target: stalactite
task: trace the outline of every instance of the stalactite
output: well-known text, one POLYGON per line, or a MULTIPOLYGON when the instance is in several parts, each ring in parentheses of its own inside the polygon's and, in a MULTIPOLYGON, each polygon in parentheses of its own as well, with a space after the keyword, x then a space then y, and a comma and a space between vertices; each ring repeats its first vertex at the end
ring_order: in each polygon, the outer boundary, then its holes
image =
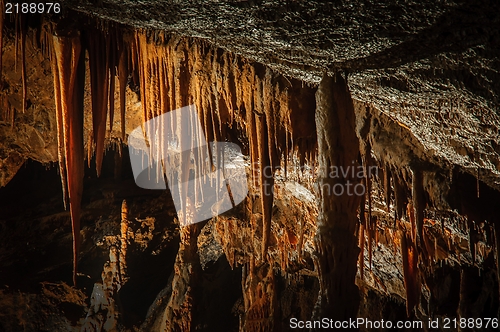
POLYGON ((92 157, 94 150, 93 132, 91 129, 88 134, 87 141, 87 165, 89 169, 91 166, 92 157))
POLYGON ((2 9, 0 13, 0 88, 3 88, 3 36, 4 24, 5 14, 3 8, 5 8, 4 4, 4 0, 0 0, 0 5, 2 9))
POLYGON ((413 204, 410 202, 407 206, 407 213, 409 218, 410 224, 410 232, 412 241, 415 245, 417 242, 417 235, 416 226, 415 215, 413 207, 413 204))
POLYGON ((305 227, 305 222, 306 224, 305 218, 302 218, 300 222, 300 229, 299 238, 297 246, 298 256, 298 260, 301 261, 303 256, 304 235, 305 227))
POLYGON ((480 190, 479 173, 479 167, 477 167, 476 170, 476 184, 477 198, 480 198, 480 190))
POLYGON ((273 192, 274 178, 268 175, 271 164, 269 157, 267 140, 268 138, 266 134, 267 133, 265 120, 264 116, 255 114, 258 146, 258 153, 260 169, 260 191, 262 206, 262 219, 263 227, 262 250, 262 259, 266 261, 267 250, 269 243, 269 239, 271 226, 273 199, 273 192))
POLYGON ((50 45, 50 35, 45 28, 41 28, 39 32, 40 32, 40 38, 39 42, 41 50, 42 50, 42 54, 46 57, 50 59, 51 58, 50 45))
MULTIPOLYGON (((185 40, 178 40, 167 45, 150 47, 145 34, 138 32, 135 40, 124 42, 122 49, 109 31, 91 30, 88 36, 88 44, 92 110, 92 130, 89 130, 87 148, 89 165, 95 150, 97 175, 101 173, 106 127, 107 110, 109 103, 110 130, 113 130, 114 80, 118 71, 120 99, 121 135, 125 139, 125 93, 129 73, 140 86, 145 121, 164 112, 192 103, 196 103, 208 140, 224 138, 224 127, 235 123, 246 130, 252 165, 260 164, 260 202, 262 206, 262 226, 263 230, 261 259, 266 259, 271 227, 274 177, 269 175, 269 167, 273 172, 279 161, 278 155, 285 156, 285 173, 288 156, 296 154, 303 165, 306 161, 313 165, 315 136, 303 129, 304 123, 300 117, 290 119, 293 110, 295 115, 303 110, 315 109, 299 104, 300 99, 291 92, 296 82, 287 80, 285 90, 282 83, 276 81, 272 71, 266 67, 264 78, 260 78, 253 65, 228 53, 224 53, 225 66, 219 66, 221 57, 214 52, 210 68, 206 50, 200 50, 199 61, 204 63, 203 70, 212 70, 212 77, 197 78, 191 71, 193 51, 185 40), (228 73, 215 86, 210 84, 210 78, 220 80, 220 70, 228 73), (257 116, 255 111, 259 102, 263 102, 257 116), (260 90, 259 94, 252 90, 258 85, 260 90)), ((83 172, 83 93, 82 72, 84 56, 80 54, 79 37, 53 36, 53 67, 60 168, 65 203, 69 200, 73 229, 74 271, 73 279, 75 284, 80 240, 79 229, 83 172)), ((128 206, 123 200, 122 209, 120 267, 122 282, 125 277, 128 223, 128 206)), ((272 266, 270 261, 267 278, 272 281, 262 289, 266 303, 256 311, 272 320, 273 303, 275 296, 272 266)), ((295 244, 301 260, 304 239, 305 221, 302 219, 299 241, 293 232, 287 233, 283 239, 282 262, 286 268, 288 258, 287 249, 295 244)), ((350 96, 346 96, 347 85, 335 91, 336 97, 348 111, 352 111, 350 96)), ((260 257, 252 253, 247 275, 255 276, 255 257, 260 257)), ((369 199, 369 226, 373 235, 371 212, 371 199, 369 199)), ((234 258, 236 253, 232 248, 226 251, 234 258)), ((21 38, 20 47, 24 57, 24 42, 21 38)), ((25 85, 26 74, 24 69, 23 80, 25 85)), ((353 137, 346 135, 349 143, 353 137)))
POLYGON ((405 206, 407 203, 405 188, 404 189, 402 178, 401 180, 401 175, 396 171, 392 176, 394 187, 395 206, 396 218, 400 219, 403 217, 403 213, 405 210, 405 206))
MULTIPOLYGON (((366 192, 367 196, 368 206, 368 217, 367 221, 371 224, 372 216, 372 183, 371 174, 367 174, 365 177, 366 192)), ((371 146, 369 142, 366 142, 365 147, 365 154, 364 152, 365 160, 364 162, 366 169, 371 169, 369 168, 372 164, 371 159, 371 146)))
POLYGON ((281 259, 280 264, 281 271, 286 271, 287 261, 288 243, 289 245, 288 236, 288 232, 285 228, 283 231, 283 236, 277 240, 279 244, 278 249, 281 255, 281 259))
POLYGON ((365 194, 361 196, 361 200, 359 208, 359 223, 365 226, 366 228, 366 213, 365 209, 366 201, 366 197, 367 193, 365 191, 365 194))
POLYGON ((128 77, 129 76, 127 64, 128 59, 127 55, 127 51, 125 48, 125 43, 122 42, 121 47, 119 51, 119 59, 118 72, 119 82, 120 104, 120 111, 121 133, 121 139, 125 141, 125 121, 126 93, 126 89, 128 77))
POLYGON ((95 30, 90 33, 88 38, 89 52, 89 62, 91 91, 93 132, 95 147, 96 169, 98 177, 100 176, 104 151, 104 146, 106 131, 106 125, 109 85, 109 56, 110 42, 109 37, 103 31, 95 30))
POLYGON ((122 176, 123 155, 123 148, 122 141, 120 140, 116 140, 114 146, 114 175, 114 179, 116 180, 120 180, 122 176))
POLYGON ((109 83, 109 116, 110 127, 109 129, 111 133, 113 129, 114 119, 115 95, 115 86, 116 72, 115 59, 114 55, 115 51, 113 47, 110 47, 110 54, 109 56, 111 60, 110 61, 109 68, 110 72, 109 83))
POLYGON ((476 264, 476 251, 477 233, 476 226, 473 220, 472 221, 468 215, 467 222, 468 220, 468 239, 469 249, 472 259, 472 264, 476 264))
POLYGON ((272 172, 273 172, 279 164, 277 158, 278 155, 277 150, 277 146, 278 142, 277 133, 276 114, 278 113, 274 106, 275 106, 275 102, 274 98, 275 94, 274 88, 271 81, 271 70, 266 67, 264 80, 262 80, 262 93, 261 97, 263 100, 263 109, 265 116, 267 131, 267 149, 269 162, 272 172))
MULTIPOLYGON (((427 231, 425 230, 424 230, 422 238, 423 239, 423 243, 422 243, 425 247, 425 253, 427 254, 426 259, 429 263, 433 261, 437 262, 437 257, 436 259, 437 252, 436 245, 435 241, 431 241, 431 240, 427 231)), ((432 269, 432 264, 430 264, 430 265, 432 269)))
POLYGON ((69 201, 67 189, 67 176, 65 167, 66 163, 65 156, 65 147, 63 120, 62 100, 63 96, 61 95, 62 89, 60 82, 60 75, 58 67, 57 58, 53 54, 51 63, 52 67, 54 90, 55 97, 54 98, 55 102, 56 114, 57 138, 58 144, 58 155, 59 173, 61 178, 64 208, 67 209, 69 201))
POLYGON ((53 35, 53 47, 54 55, 52 61, 56 62, 54 76, 58 82, 55 86, 56 109, 58 113, 57 117, 62 120, 59 124, 63 126, 57 131, 62 132, 64 158, 65 164, 63 172, 66 176, 68 194, 72 224, 73 242, 73 281, 76 286, 76 279, 80 238, 80 223, 81 201, 83 189, 83 173, 84 161, 83 138, 83 93, 85 76, 83 57, 79 57, 81 49, 79 34, 75 34, 68 36, 53 35))
POLYGON ((14 65, 16 73, 17 71, 17 64, 19 53, 19 41, 20 35, 19 26, 20 28, 19 21, 19 16, 23 14, 16 13, 14 14, 15 30, 15 44, 14 50, 15 48, 14 65))
POLYGON ((20 27, 19 27, 21 42, 20 41, 21 53, 21 69, 22 81, 23 97, 23 101, 22 110, 25 114, 27 103, 27 88, 26 65, 26 37, 27 31, 26 22, 26 16, 21 14, 19 18, 19 23, 20 27))
POLYGON ((384 187, 385 193, 384 191, 385 197, 384 195, 386 206, 386 211, 388 212, 390 211, 391 191, 392 193, 391 182, 391 172, 389 164, 386 164, 386 166, 384 172, 384 187))
POLYGON ((364 277, 364 255, 365 235, 365 227, 364 223, 361 223, 359 229, 359 243, 358 245, 360 249, 359 258, 359 268, 360 276, 363 281, 364 277))
POLYGON ((412 185, 412 189, 413 205, 415 213, 416 233, 417 242, 420 243, 422 237, 424 218, 425 200, 423 184, 423 171, 414 167, 413 172, 412 185))
POLYGON ((373 221, 373 217, 370 218, 369 226, 367 230, 368 234, 368 254, 369 266, 370 272, 372 269, 372 264, 373 244, 373 240, 374 230, 373 221))

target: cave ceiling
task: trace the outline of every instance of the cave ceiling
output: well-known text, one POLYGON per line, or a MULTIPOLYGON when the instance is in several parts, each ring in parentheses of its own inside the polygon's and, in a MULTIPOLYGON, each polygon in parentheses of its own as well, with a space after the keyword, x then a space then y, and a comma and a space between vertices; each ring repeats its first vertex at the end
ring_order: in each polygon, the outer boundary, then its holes
MULTIPOLYGON (((499 174, 499 66, 498 53, 500 38, 498 28, 498 4, 494 2, 442 1, 388 2, 356 1, 327 3, 310 1, 287 2, 263 1, 105 1, 101 4, 88 1, 66 1, 62 4, 78 13, 122 24, 127 29, 131 27, 152 31, 163 31, 206 41, 215 46, 265 65, 286 77, 292 77, 312 86, 317 85, 324 72, 345 71, 349 76, 349 85, 354 99, 375 108, 411 132, 416 143, 423 146, 426 159, 437 165, 457 165, 472 174, 479 172, 483 182, 500 189, 499 174)), ((39 160, 50 161, 49 155, 39 160)))

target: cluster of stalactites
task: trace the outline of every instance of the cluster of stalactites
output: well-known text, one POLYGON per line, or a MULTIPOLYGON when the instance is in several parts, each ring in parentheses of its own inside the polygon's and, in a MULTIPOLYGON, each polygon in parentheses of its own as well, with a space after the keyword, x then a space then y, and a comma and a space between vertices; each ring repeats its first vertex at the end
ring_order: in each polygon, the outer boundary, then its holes
MULTIPOLYGON (((27 14, 17 13, 9 14, 10 21, 14 23, 15 37, 15 67, 17 71, 19 52, 21 57, 20 65, 21 67, 22 91, 22 112, 26 112, 27 102, 27 86, 26 63, 26 54, 27 18, 27 14)), ((0 89, 3 85, 3 59, 2 61, 4 28, 6 16, 4 9, 5 7, 4 0, 0 0, 0 6, 2 10, 0 14, 0 89)), ((10 113, 12 127, 14 125, 15 113, 15 109, 11 107, 10 113)), ((4 112, 8 111, 8 107, 5 107, 4 112)), ((8 117, 5 112, 4 118, 8 117)))
POLYGON ((262 216, 262 243, 260 257, 266 260, 272 214, 274 177, 270 176, 280 164, 280 158, 286 158, 295 152, 304 163, 306 158, 314 159, 315 128, 304 121, 307 114, 314 115, 314 102, 307 104, 307 99, 312 100, 313 93, 307 96, 291 93, 297 89, 297 82, 291 82, 278 77, 269 69, 242 59, 234 55, 209 46, 203 42, 173 37, 168 38, 164 33, 151 34, 137 31, 130 45, 133 69, 137 73, 145 122, 166 112, 190 105, 195 105, 208 142, 226 140, 230 131, 242 131, 248 142, 248 151, 252 167, 250 188, 254 190, 253 195, 260 197, 262 216), (303 113, 302 118, 294 113, 303 113), (298 128, 298 134, 294 133, 294 128, 298 128))
MULTIPOLYGON (((362 198, 359 209, 360 223, 358 231, 360 252, 359 263, 360 278, 364 278, 364 253, 365 245, 367 241, 368 263, 370 271, 372 267, 373 243, 379 243, 379 222, 377 216, 373 215, 373 206, 372 187, 373 181, 378 180, 383 190, 382 200, 385 204, 386 212, 391 214, 391 205, 395 214, 391 231, 393 238, 393 246, 400 249, 403 262, 403 274, 407 300, 407 311, 408 317, 417 303, 420 290, 419 279, 419 271, 417 267, 420 257, 425 263, 429 261, 423 239, 424 210, 426 206, 423 184, 423 171, 417 168, 411 170, 412 177, 408 179, 408 175, 404 170, 382 161, 377 162, 372 156, 371 143, 368 137, 362 137, 360 144, 361 159, 365 169, 369 170, 371 166, 377 166, 376 178, 371 173, 367 172, 364 179, 365 189, 365 194, 362 198), (409 227, 402 221, 409 218, 409 227), (411 183, 411 190, 407 189, 407 183, 411 183)), ((363 132, 368 133, 370 128, 366 128, 363 132)), ((366 124, 369 127, 370 118, 366 124)))
MULTIPOLYGON (((455 251, 458 260, 461 261, 459 244, 455 244, 450 229, 445 226, 442 219, 440 227, 433 227, 437 222, 425 217, 425 211, 428 207, 427 196, 424 186, 424 176, 430 176, 417 166, 406 169, 379 160, 377 178, 365 177, 366 192, 360 205, 359 248, 360 246, 359 271, 362 279, 364 275, 364 250, 367 243, 368 261, 371 270, 373 243, 379 244, 379 233, 386 233, 387 229, 383 229, 373 212, 372 182, 376 179, 380 183, 382 191, 381 199, 388 214, 393 213, 393 224, 388 232, 393 235, 392 242, 393 249, 400 251, 403 264, 403 279, 406 292, 407 304, 407 315, 411 316, 419 300, 421 285, 424 277, 422 271, 432 272, 439 261, 448 259, 451 251, 455 251)), ((480 228, 481 221, 479 216, 475 215, 471 218, 457 220, 458 227, 468 234, 469 249, 473 265, 478 254, 483 258, 492 253, 498 271, 500 271, 498 242, 495 225, 484 226, 485 230, 480 228), (488 243, 484 245, 478 244, 479 237, 488 243), (477 235, 481 232, 491 234, 491 236, 477 235)), ((361 142, 361 157, 366 168, 377 163, 373 158, 371 153, 370 142, 366 140, 361 142)))
MULTIPOLYGON (((394 210, 394 217, 392 229, 394 248, 399 247, 402 256, 403 266, 403 276, 407 300, 407 315, 410 316, 413 309, 417 305, 420 292, 420 283, 418 265, 419 259, 428 262, 423 239, 424 210, 426 206, 423 184, 423 175, 420 169, 412 169, 411 188, 411 197, 406 186, 408 181, 407 174, 388 163, 381 162, 378 166, 378 180, 382 184, 383 192, 382 199, 385 204, 387 214, 391 212, 391 205, 394 210), (409 219, 409 228, 406 223, 402 221, 403 218, 409 219)), ((372 195, 372 179, 366 176, 366 197, 361 201, 360 212, 361 224, 359 230, 359 237, 361 252, 359 264, 361 278, 363 275, 364 263, 363 254, 364 250, 365 234, 368 242, 368 258, 370 270, 372 265, 373 242, 379 243, 378 217, 372 215, 373 200, 372 195), (369 210, 365 212, 366 202, 369 210)), ((374 164, 369 143, 366 143, 366 150, 362 152, 366 168, 374 164)))
MULTIPOLYGON (((101 173, 108 117, 111 131, 113 124, 115 79, 118 75, 120 98, 121 138, 125 140, 125 91, 129 78, 140 88, 144 122, 164 113, 191 104, 195 104, 208 142, 225 140, 230 132, 243 131, 252 165, 252 182, 251 186, 254 195, 260 197, 262 216, 262 232, 263 236, 260 257, 265 260, 269 240, 273 201, 274 176, 269 176, 281 163, 279 159, 297 155, 302 163, 315 159, 315 134, 314 121, 308 118, 314 115, 314 101, 312 89, 300 87, 300 83, 277 76, 271 70, 210 46, 203 42, 167 36, 163 33, 153 33, 137 31, 126 33, 120 27, 102 23, 91 29, 59 36, 57 31, 42 31, 40 44, 44 53, 51 58, 52 65, 57 116, 58 154, 65 206, 69 204, 72 219, 74 242, 74 279, 76 279, 76 266, 79 241, 79 219, 83 178, 84 143, 83 130, 83 91, 85 83, 85 51, 88 51, 88 68, 90 76, 92 115, 92 129, 87 140, 87 148, 89 164, 94 151, 97 175, 101 173)), ((21 49, 24 55, 24 29, 22 14, 18 23, 21 49)), ((23 91, 26 91, 25 74, 23 74, 23 91)))

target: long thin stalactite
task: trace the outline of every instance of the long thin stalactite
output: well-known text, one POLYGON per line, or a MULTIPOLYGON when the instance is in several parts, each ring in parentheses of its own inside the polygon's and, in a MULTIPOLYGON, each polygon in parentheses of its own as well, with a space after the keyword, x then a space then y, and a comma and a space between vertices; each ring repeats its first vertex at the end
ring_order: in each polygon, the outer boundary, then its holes
POLYGON ((60 154, 61 175, 65 182, 69 204, 72 225, 73 243, 73 281, 76 286, 76 280, 78 260, 78 254, 80 243, 80 225, 81 203, 83 188, 84 154, 83 145, 83 85, 84 79, 83 62, 80 58, 81 48, 79 35, 63 36, 53 35, 53 51, 54 73, 56 108, 58 123, 58 133, 62 134, 61 143, 64 160, 60 154))

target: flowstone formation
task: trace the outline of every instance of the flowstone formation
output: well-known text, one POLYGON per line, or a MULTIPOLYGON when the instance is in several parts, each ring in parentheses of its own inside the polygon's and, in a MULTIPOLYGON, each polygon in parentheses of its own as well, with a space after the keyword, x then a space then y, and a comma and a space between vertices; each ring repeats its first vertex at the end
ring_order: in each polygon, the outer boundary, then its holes
MULTIPOLYGON (((4 273, 1 305, 5 329, 191 331, 199 330, 288 331, 290 319, 308 320, 357 318, 426 321, 430 318, 499 318, 499 235, 500 123, 498 108, 498 33, 489 26, 499 23, 494 2, 475 5, 463 3, 378 5, 363 1, 367 15, 359 17, 348 6, 316 4, 280 4, 274 1, 193 3, 105 1, 95 4, 66 1, 60 14, 2 14, 1 59, 0 185, 5 215, 1 221, 0 272, 4 273), (232 142, 241 145, 249 190, 246 199, 233 209, 204 222, 180 226, 170 193, 139 189, 133 182, 126 146, 129 133, 152 119, 193 104, 208 142, 232 142), (402 18, 397 30, 391 31, 391 22, 370 32, 366 27, 383 23, 383 15, 402 18), (31 180, 40 185, 24 199, 18 199, 31 180), (254 29, 253 36, 240 29, 236 20, 247 15, 241 26, 254 29), (465 19, 461 10, 472 8, 478 17, 465 19), (467 24, 454 34, 455 20, 464 18, 467 24), (426 19, 411 18, 410 13, 425 13, 426 19), (48 170, 31 163, 30 159, 46 164, 48 170), (220 20, 224 22, 224 31, 214 28, 220 20), (294 26, 290 17, 301 18, 294 26), (72 259, 62 253, 72 251, 72 259)), ((192 159, 201 164, 204 158, 196 148, 199 138, 193 135, 192 159)))

